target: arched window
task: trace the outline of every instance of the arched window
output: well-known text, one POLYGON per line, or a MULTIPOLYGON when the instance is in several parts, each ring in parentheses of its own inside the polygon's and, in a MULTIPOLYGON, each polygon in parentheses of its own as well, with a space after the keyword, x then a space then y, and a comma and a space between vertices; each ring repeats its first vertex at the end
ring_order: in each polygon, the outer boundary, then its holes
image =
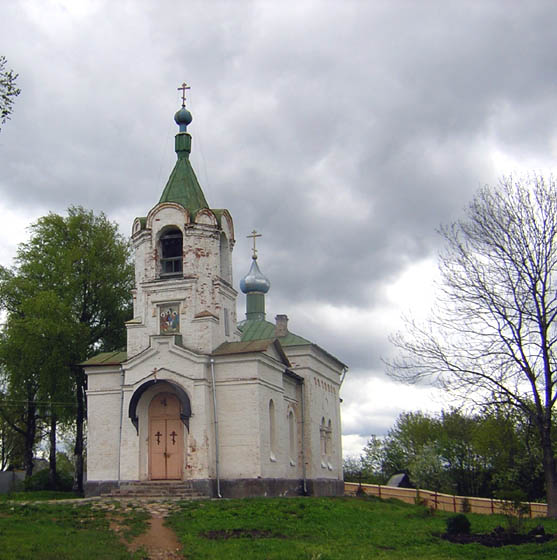
POLYGON ((160 239, 160 252, 161 256, 160 260, 161 264, 161 276, 166 276, 180 274, 182 271, 182 242, 183 240, 181 231, 177 228, 170 228, 164 232, 160 239))
POLYGON ((269 402, 269 429, 270 451, 270 461, 276 461, 276 430, 275 411, 275 407, 272 398, 269 402))
POLYGON ((230 250, 230 246, 227 238, 225 234, 221 232, 220 237, 220 277, 224 280, 230 284, 232 284, 231 257, 230 250))
POLYGON ((289 438, 289 445, 290 465, 293 466, 296 464, 296 454, 297 456, 296 447, 296 426, 295 417, 293 411, 289 410, 288 416, 289 438))

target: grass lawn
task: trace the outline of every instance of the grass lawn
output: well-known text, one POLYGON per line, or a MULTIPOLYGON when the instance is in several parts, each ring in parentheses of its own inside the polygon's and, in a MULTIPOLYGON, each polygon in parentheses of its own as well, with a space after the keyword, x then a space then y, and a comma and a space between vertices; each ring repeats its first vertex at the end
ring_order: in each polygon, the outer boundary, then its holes
MULTIPOLYGON (((0 504, 0 560, 7 560, 128 560, 132 558, 144 558, 139 553, 134 557, 128 552, 125 546, 109 528, 109 521, 106 513, 92 510, 91 505, 49 504, 31 504, 25 505, 3 500, 0 504)), ((124 525, 130 537, 145 529, 145 515, 141 512, 121 516, 120 526, 124 525)), ((23 500, 34 499, 33 493, 24 493, 23 500)))
MULTIPOLYGON (((439 512, 432 515, 426 508, 404 504, 396 500, 382 501, 376 498, 293 498, 271 499, 260 499, 185 502, 181 511, 171 515, 170 523, 182 541, 186 559, 305 559, 309 560, 358 559, 409 559, 530 559, 534 556, 547 559, 557 557, 557 541, 551 543, 489 548, 476 544, 463 545, 450 543, 435 536, 445 531, 448 514, 439 512)), ((498 525, 505 526, 506 520, 500 516, 469 515, 473 532, 488 532, 498 525)), ((527 520, 527 528, 542 523, 548 532, 557 533, 557 521, 527 520)))
POLYGON ((80 497, 79 495, 72 492, 54 491, 21 491, 19 492, 15 492, 4 494, 0 494, 0 502, 11 501, 37 501, 50 500, 75 499, 80 497))
MULTIPOLYGON (((300 498, 217 500, 182 502, 181 509, 169 517, 168 522, 176 532, 183 545, 184 557, 191 560, 206 559, 226 560, 279 559, 331 560, 336 559, 399 559, 456 560, 557 558, 557 542, 490 548, 475 544, 467 545, 453 544, 438 538, 445 530, 448 513, 431 514, 425 507, 408 505, 395 500, 382 501, 376 498, 300 498)), ((111 512, 95 511, 90 504, 23 504, 1 500, 0 505, 0 560, 124 560, 145 558, 140 552, 132 556, 109 527, 109 520, 117 517, 119 525, 128 531, 128 539, 145 529, 146 514, 140 510, 111 512)), ((498 525, 506 526, 506 520, 500 516, 470 515, 473 532, 488 532, 498 525)), ((536 520, 526 521, 526 530, 541 523, 549 533, 557 533, 557 520, 536 520)), ((24 493, 24 499, 28 500, 34 493, 24 493)))

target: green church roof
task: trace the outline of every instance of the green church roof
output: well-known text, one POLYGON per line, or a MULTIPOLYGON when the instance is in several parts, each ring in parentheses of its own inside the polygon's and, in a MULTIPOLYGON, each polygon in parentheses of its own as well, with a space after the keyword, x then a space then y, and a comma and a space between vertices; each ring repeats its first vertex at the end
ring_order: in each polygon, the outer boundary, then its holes
POLYGON ((127 360, 127 353, 124 351, 114 351, 110 352, 103 352, 95 355, 89 359, 78 365, 85 366, 96 366, 117 365, 122 363, 127 360))
POLYGON ((317 348, 327 356, 336 362, 342 367, 347 366, 337 358, 322 348, 308 340, 296 334, 289 332, 284 336, 276 337, 276 325, 265 320, 259 319, 253 319, 251 320, 246 320, 238 324, 238 328, 242 334, 241 341, 246 343, 251 341, 278 340, 282 347, 290 347, 310 345, 317 348))
POLYGON ((274 324, 267 321, 258 319, 260 320, 246 320, 239 324, 238 327, 242 334, 242 342, 277 338, 280 342, 282 346, 296 346, 312 344, 309 340, 290 332, 281 337, 276 337, 275 333, 276 327, 274 324))

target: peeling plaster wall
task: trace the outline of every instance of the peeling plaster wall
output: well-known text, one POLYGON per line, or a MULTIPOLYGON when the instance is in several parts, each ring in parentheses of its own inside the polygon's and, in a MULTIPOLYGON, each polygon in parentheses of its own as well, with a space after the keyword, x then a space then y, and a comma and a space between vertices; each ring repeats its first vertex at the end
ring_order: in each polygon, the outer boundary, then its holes
POLYGON ((223 218, 224 230, 219 229, 216 218, 210 210, 202 210, 196 218, 199 223, 190 223, 189 212, 177 204, 165 203, 156 206, 149 214, 147 221, 147 229, 135 232, 133 238, 135 253, 136 287, 134 291, 134 320, 128 324, 128 356, 136 355, 149 346, 149 335, 159 334, 159 317, 161 305, 176 303, 180 305, 180 329, 185 346, 199 353, 210 353, 223 342, 240 339, 236 327, 236 304, 237 292, 224 278, 232 279, 231 258, 233 240, 228 238, 223 244, 223 236, 231 235, 229 222, 223 218), (179 228, 183 237, 183 250, 182 273, 171 277, 160 277, 159 237, 170 227, 179 228), (228 333, 226 329, 225 314, 228 315, 228 333), (227 255, 221 255, 221 250, 227 251, 227 255))

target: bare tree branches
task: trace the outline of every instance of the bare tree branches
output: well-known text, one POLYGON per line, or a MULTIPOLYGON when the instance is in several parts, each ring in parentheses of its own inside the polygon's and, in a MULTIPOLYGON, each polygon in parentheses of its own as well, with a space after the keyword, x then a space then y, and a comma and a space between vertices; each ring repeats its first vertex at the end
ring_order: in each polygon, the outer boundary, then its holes
POLYGON ((440 229, 446 244, 439 261, 442 283, 436 310, 424 326, 409 321, 406 331, 393 336, 393 341, 400 351, 398 358, 388 365, 389 374, 408 383, 426 378, 457 394, 481 403, 501 402, 518 407, 533 420, 545 451, 544 462, 548 492, 554 487, 554 514, 557 514, 557 477, 552 449, 552 409, 557 399, 557 187, 553 178, 532 176, 517 182, 510 178, 503 179, 498 188, 483 187, 470 204, 463 219, 440 229))

